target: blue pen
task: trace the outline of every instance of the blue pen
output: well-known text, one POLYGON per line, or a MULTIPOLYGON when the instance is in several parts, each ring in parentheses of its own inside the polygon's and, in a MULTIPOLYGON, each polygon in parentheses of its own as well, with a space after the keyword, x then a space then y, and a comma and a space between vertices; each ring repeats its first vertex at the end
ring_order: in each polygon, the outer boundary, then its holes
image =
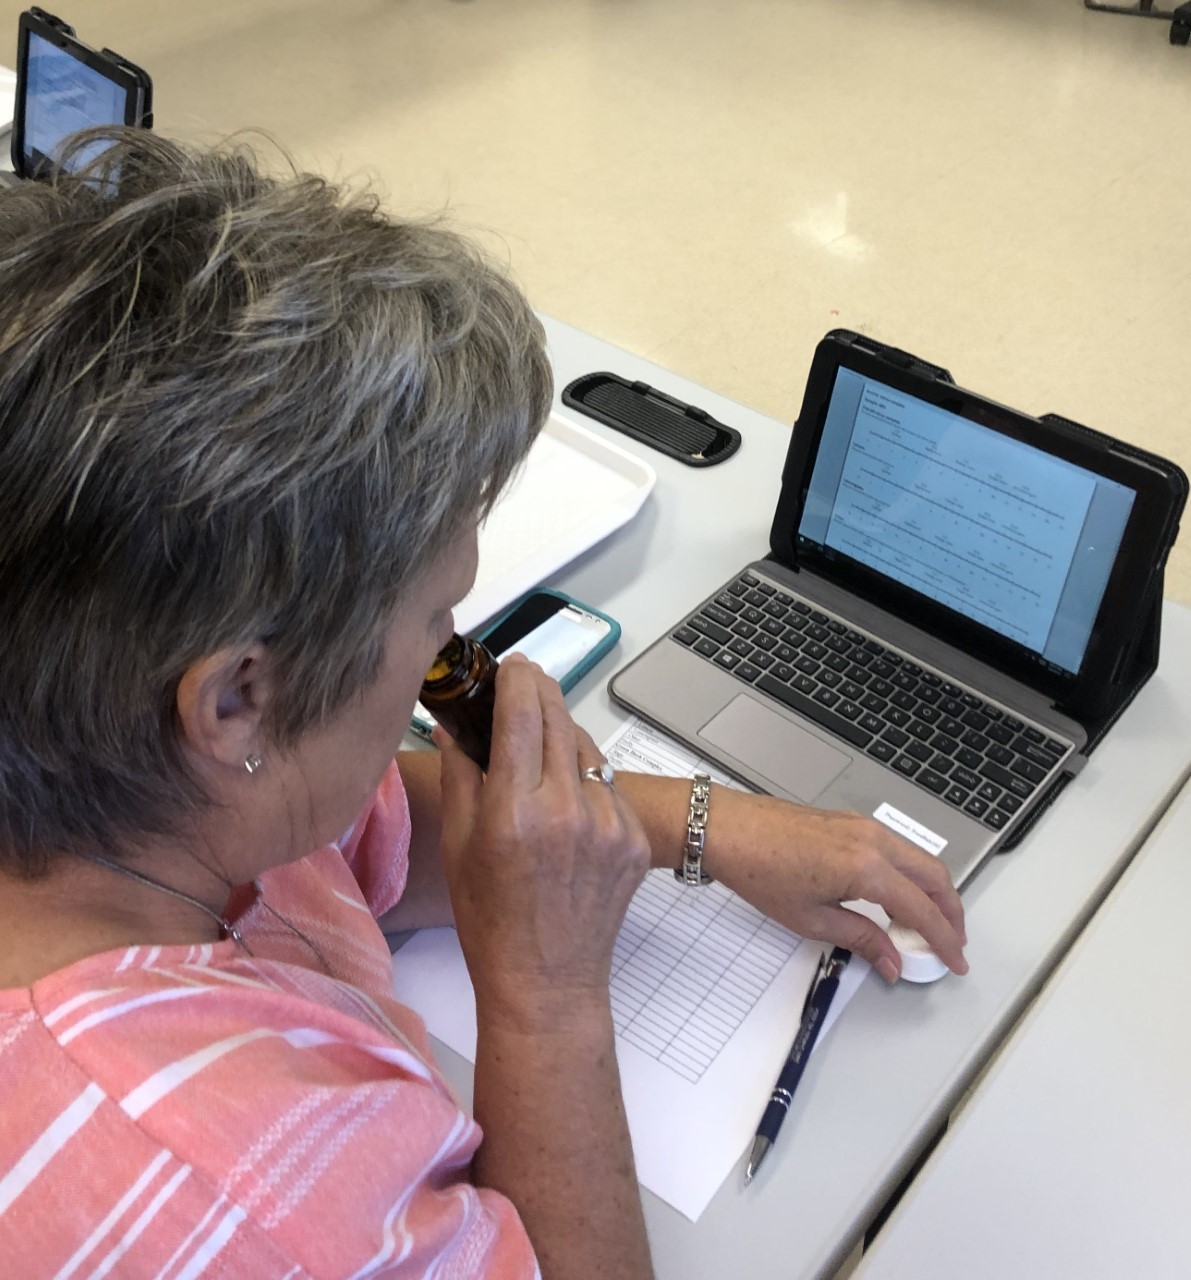
POLYGON ((746 1185, 752 1180, 774 1142, 790 1106, 793 1096, 839 986, 840 979, 852 956, 852 952, 836 946, 826 958, 821 957, 819 966, 808 990, 801 1017, 799 1029, 758 1127, 750 1153, 745 1175, 746 1185))

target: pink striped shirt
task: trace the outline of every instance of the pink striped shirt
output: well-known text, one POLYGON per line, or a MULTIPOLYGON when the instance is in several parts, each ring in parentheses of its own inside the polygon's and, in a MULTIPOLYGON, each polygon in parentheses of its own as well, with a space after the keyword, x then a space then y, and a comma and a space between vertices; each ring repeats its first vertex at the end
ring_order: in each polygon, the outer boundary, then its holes
POLYGON ((409 806, 395 765, 382 782, 373 806, 340 843, 261 875, 262 890, 237 920, 253 957, 230 941, 197 946, 137 947, 88 957, 25 988, 0 991, 0 1275, 18 1280, 112 1277, 181 1280, 204 1275, 251 1280, 295 1280, 299 1277, 533 1277, 537 1272, 531 1245, 510 1202, 469 1182, 469 1162, 482 1136, 433 1066, 422 1020, 390 997, 390 954, 374 919, 394 905, 404 888, 409 840, 409 806), (267 908, 271 907, 314 944, 320 955, 267 908))

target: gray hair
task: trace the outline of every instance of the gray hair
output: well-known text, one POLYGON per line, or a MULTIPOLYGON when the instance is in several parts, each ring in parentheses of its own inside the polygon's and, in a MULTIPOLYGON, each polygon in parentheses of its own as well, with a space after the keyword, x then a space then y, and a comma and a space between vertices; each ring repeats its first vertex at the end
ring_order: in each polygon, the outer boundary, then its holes
POLYGON ((198 152, 145 133, 116 130, 104 158, 48 184, 27 182, 0 195, 0 870, 39 875, 58 852, 101 850, 117 857, 149 835, 178 833, 210 802, 184 765, 174 726, 177 685, 191 663, 225 646, 264 641, 275 662, 279 686, 266 732, 283 748, 336 711, 375 677, 391 615, 426 564, 491 504, 526 453, 549 410, 552 387, 541 327, 518 289, 469 242, 440 224, 387 218, 374 194, 345 192, 308 173, 266 176, 243 145, 198 152))

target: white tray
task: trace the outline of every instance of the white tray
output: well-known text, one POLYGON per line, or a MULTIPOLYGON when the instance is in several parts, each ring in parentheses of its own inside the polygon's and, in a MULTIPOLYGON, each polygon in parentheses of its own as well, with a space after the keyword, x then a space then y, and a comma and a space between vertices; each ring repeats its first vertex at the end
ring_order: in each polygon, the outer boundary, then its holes
POLYGON ((519 473, 496 505, 480 533, 478 574, 474 588, 455 610, 456 630, 466 634, 634 517, 657 481, 655 470, 639 458, 580 425, 552 413, 519 473))

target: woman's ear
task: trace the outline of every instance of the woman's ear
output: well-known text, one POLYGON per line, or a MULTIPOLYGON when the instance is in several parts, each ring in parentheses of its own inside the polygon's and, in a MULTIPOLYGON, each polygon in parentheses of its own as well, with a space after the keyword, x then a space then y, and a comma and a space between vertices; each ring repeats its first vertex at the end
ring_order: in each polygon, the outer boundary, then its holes
POLYGON ((183 746, 211 763, 243 771, 247 757, 262 754, 265 743, 263 726, 274 692, 269 651, 262 643, 248 646, 222 649, 195 662, 184 674, 177 689, 176 708, 183 746))

